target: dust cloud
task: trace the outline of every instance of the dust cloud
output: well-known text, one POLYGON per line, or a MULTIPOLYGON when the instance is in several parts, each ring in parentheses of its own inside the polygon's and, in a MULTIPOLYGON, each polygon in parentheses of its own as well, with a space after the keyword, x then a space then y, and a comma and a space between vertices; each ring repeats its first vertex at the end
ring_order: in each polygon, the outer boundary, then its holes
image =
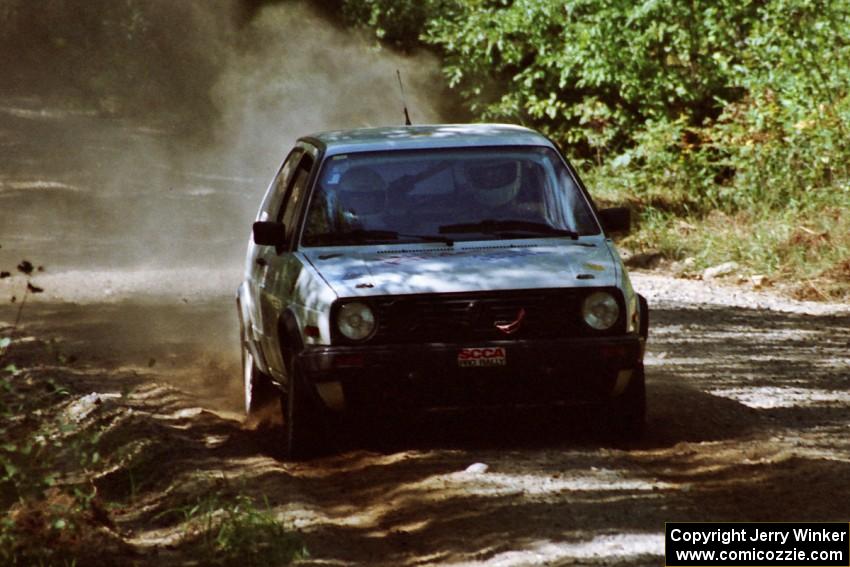
POLYGON ((424 55, 405 57, 382 50, 365 37, 342 31, 324 21, 304 3, 288 4, 265 7, 241 33, 252 47, 233 54, 219 81, 213 89, 213 99, 222 114, 220 139, 225 143, 226 154, 245 162, 231 165, 232 169, 244 168, 253 173, 270 163, 277 167, 280 158, 299 134, 328 129, 402 124, 403 120, 402 106, 395 71, 400 69, 406 81, 407 96, 413 119, 421 123, 439 121, 437 106, 431 102, 435 93, 433 85, 442 83, 435 59, 424 55))
POLYGON ((46 268, 32 280, 46 291, 30 299, 23 320, 28 332, 55 338, 82 363, 133 368, 157 381, 169 381, 212 406, 237 411, 241 395, 237 327, 233 298, 241 276, 250 225, 268 183, 296 138, 314 131, 402 123, 403 115, 395 72, 401 70, 412 117, 416 123, 439 122, 444 89, 435 58, 424 54, 404 56, 377 48, 374 39, 339 27, 304 2, 126 0, 50 1, 0 0, 0 65, 7 80, 0 83, 0 269, 14 275, 0 280, 0 325, 14 321, 26 281, 14 268, 24 258, 46 268))
POLYGON ((250 224, 266 186, 297 137, 314 131, 364 126, 401 124, 403 117, 395 70, 401 69, 413 120, 420 123, 440 121, 439 104, 432 103, 444 94, 436 60, 428 55, 402 56, 377 47, 374 40, 329 22, 306 2, 279 2, 256 8, 256 2, 162 2, 94 2, 77 15, 75 2, 52 2, 52 11, 43 5, 7 0, 0 10, 0 44, 8 48, 2 58, 14 80, 0 90, 0 146, 4 162, 0 174, 0 267, 11 266, 25 256, 54 270, 206 267, 228 271, 237 282, 250 224))

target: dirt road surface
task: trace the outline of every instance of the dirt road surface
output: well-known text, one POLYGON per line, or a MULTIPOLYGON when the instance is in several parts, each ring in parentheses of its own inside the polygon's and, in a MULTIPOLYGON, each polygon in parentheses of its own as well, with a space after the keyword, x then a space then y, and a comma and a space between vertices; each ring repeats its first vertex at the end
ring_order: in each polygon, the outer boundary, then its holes
MULTIPOLYGON (((81 392, 99 392, 105 400, 96 411, 112 418, 112 429, 126 428, 147 438, 134 461, 139 492, 131 498, 125 493, 129 466, 106 473, 97 481, 101 496, 126 502, 114 517, 117 532, 144 557, 170 563, 169 543, 180 539, 180 526, 157 523, 152 514, 162 503, 222 481, 263 499, 302 537, 310 554, 307 565, 439 565, 660 564, 664 521, 846 521, 850 503, 850 315, 847 306, 801 304, 727 288, 636 273, 635 286, 649 297, 654 311, 648 357, 649 426, 646 440, 631 446, 611 446, 593 435, 593 415, 504 410, 470 415, 439 415, 413 422, 372 425, 340 445, 338 454, 305 463, 288 463, 276 458, 277 428, 270 424, 253 431, 242 421, 231 275, 207 276, 136 272, 112 272, 105 290, 101 273, 44 274, 42 284, 54 290, 26 307, 24 328, 29 336, 55 339, 54 349, 76 358, 73 364, 40 369, 74 375, 81 392), (108 397, 110 392, 133 391, 123 401, 108 397)), ((7 325, 17 308, 9 304, 0 313, 7 325)), ((3 286, 21 285, 20 278, 9 278, 3 286)))
POLYGON ((304 463, 288 463, 277 458, 277 425, 243 423, 234 298, 249 223, 264 182, 233 171, 212 153, 190 159, 159 130, 98 118, 95 114, 46 109, 41 100, 21 99, 0 103, 0 140, 6 161, 0 179, 0 267, 15 274, 0 280, 0 329, 7 331, 16 318, 27 282, 13 268, 24 257, 47 268, 32 279, 45 293, 28 297, 18 336, 8 356, 25 369, 20 379, 32 387, 57 378, 68 390, 69 400, 63 407, 83 428, 98 425, 103 464, 94 480, 99 498, 110 504, 111 534, 123 542, 119 564, 192 564, 180 546, 186 526, 171 514, 201 494, 234 492, 256 497, 302 538, 310 554, 304 565, 547 565, 578 564, 659 565, 665 521, 850 520, 850 308, 846 305, 804 304, 739 288, 673 279, 653 273, 634 274, 635 287, 649 298, 653 316, 647 357, 649 412, 647 438, 631 446, 614 446, 595 437, 593 415, 573 410, 542 412, 510 409, 373 424, 345 436, 335 455, 304 463))

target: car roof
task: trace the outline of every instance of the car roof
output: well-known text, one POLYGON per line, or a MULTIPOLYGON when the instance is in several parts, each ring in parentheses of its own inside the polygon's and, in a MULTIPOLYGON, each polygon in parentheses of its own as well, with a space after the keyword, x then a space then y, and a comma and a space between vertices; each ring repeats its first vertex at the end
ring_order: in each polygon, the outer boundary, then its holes
POLYGON ((300 139, 318 146, 327 155, 332 155, 371 151, 465 147, 508 146, 539 146, 554 147, 551 141, 539 133, 524 127, 505 124, 445 124, 367 128, 322 132, 300 139))

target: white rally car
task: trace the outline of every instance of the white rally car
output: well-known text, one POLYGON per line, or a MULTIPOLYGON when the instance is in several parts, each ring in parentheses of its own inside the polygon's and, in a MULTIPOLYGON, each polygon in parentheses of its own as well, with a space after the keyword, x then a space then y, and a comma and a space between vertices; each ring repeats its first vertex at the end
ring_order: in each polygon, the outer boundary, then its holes
POLYGON ((424 408, 498 404, 589 403, 600 405, 599 424, 627 439, 641 435, 645 416, 644 350, 648 327, 647 303, 636 294, 608 233, 630 228, 628 209, 597 210, 575 171, 549 139, 531 130, 510 125, 445 125, 363 129, 323 133, 299 139, 266 191, 248 248, 245 275, 237 296, 243 358, 246 411, 250 414, 272 401, 282 403, 285 426, 284 453, 291 458, 302 458, 322 451, 333 416, 356 410, 415 407, 424 408))

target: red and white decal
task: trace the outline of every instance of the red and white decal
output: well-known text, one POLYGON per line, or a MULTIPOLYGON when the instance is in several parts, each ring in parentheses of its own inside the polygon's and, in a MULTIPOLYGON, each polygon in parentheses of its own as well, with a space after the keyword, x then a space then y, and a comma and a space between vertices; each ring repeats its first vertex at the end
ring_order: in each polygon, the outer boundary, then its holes
POLYGON ((506 366, 506 350, 502 347, 475 347, 471 348, 461 348, 457 358, 459 367, 485 367, 506 366))

